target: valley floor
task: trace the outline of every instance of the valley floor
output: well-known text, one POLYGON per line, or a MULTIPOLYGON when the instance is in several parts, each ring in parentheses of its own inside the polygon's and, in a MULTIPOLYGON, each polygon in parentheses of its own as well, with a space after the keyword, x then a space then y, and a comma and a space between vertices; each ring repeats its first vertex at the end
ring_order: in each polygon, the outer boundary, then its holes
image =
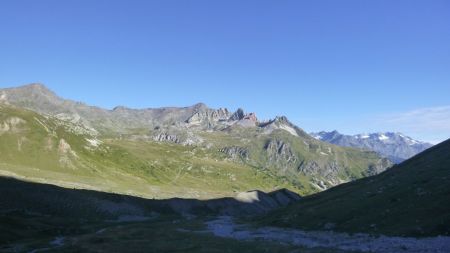
POLYGON ((147 220, 127 222, 115 221, 92 223, 79 222, 76 224, 69 220, 63 221, 54 221, 59 225, 53 226, 43 217, 30 217, 26 219, 20 218, 21 222, 26 222, 30 224, 29 228, 22 226, 20 231, 25 234, 35 229, 38 233, 6 245, 0 245, 0 252, 25 252, 30 253, 47 252, 137 252, 188 252, 210 252, 214 253, 229 252, 250 253, 254 252, 287 253, 342 253, 347 252, 343 250, 318 247, 312 248, 282 242, 257 240, 238 240, 215 235, 210 226, 210 221, 216 218, 167 216, 153 217, 147 220))
POLYGON ((357 234, 353 235, 323 231, 319 232, 305 231, 271 227, 254 227, 247 224, 237 223, 230 216, 208 217, 202 217, 188 216, 128 217, 122 219, 92 223, 85 223, 81 221, 53 221, 58 225, 53 227, 49 217, 41 217, 30 214, 25 218, 22 214, 15 219, 15 215, 8 215, 11 221, 18 220, 22 223, 17 225, 29 224, 28 228, 22 227, 22 233, 39 232, 33 236, 17 241, 12 244, 0 246, 0 252, 27 252, 31 253, 44 252, 232 252, 329 253, 359 252, 384 253, 397 253, 401 252, 416 253, 441 253, 450 252, 450 237, 420 238, 422 239, 379 236, 375 237, 365 234, 357 234))
POLYGON ((380 236, 376 237, 365 234, 357 234, 351 235, 344 233, 339 233, 323 231, 307 231, 270 227, 265 227, 253 228, 247 225, 238 225, 234 223, 232 218, 228 216, 222 216, 217 219, 207 222, 208 231, 219 237, 227 238, 231 238, 242 241, 269 241, 311 248, 321 248, 333 250, 340 250, 352 252, 394 253, 402 252, 415 253, 443 253, 450 252, 450 237, 414 238, 380 236))

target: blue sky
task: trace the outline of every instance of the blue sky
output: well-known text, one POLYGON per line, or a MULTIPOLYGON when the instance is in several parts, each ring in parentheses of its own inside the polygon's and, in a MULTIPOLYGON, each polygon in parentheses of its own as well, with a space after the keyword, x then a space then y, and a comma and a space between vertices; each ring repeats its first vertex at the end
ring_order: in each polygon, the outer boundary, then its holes
POLYGON ((0 87, 11 87, 33 82, 44 83, 61 96, 108 108, 120 105, 137 108, 168 106, 187 106, 201 101, 212 107, 244 108, 264 119, 284 114, 306 131, 329 130, 336 129, 345 133, 381 131, 399 131, 420 139, 437 142, 450 137, 450 2, 445 0, 349 1, 320 0, 312 1, 195 1, 174 0, 155 1, 71 0, 63 1, 3 0, 0 4, 0 87))

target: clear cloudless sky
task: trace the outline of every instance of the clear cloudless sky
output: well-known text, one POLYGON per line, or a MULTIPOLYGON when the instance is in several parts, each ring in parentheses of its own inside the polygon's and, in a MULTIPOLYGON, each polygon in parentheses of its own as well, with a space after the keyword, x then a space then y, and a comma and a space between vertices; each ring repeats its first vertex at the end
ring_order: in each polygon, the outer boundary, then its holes
POLYGON ((419 129, 399 123, 392 119, 382 120, 393 115, 415 115, 423 120, 434 117, 422 114, 439 107, 448 120, 450 100, 450 0, 316 0, 305 1, 225 0, 219 1, 201 0, 121 0, 1 0, 0 5, 0 87, 10 87, 40 81, 61 96, 108 108, 120 105, 136 108, 170 106, 187 106, 201 101, 212 107, 244 108, 264 119, 281 114, 308 131, 337 129, 345 133, 392 130, 405 132, 416 137, 436 142, 450 137, 450 127, 439 125, 434 129, 426 127, 419 129))

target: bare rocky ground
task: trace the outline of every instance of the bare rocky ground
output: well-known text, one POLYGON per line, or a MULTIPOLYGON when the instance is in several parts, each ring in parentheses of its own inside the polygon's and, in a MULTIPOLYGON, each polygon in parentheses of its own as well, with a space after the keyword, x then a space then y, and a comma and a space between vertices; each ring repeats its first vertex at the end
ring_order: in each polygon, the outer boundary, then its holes
POLYGON ((208 231, 216 236, 226 238, 231 238, 242 241, 271 241, 310 248, 326 248, 336 250, 379 253, 397 253, 401 252, 416 253, 446 253, 450 252, 450 237, 415 238, 401 237, 393 237, 381 236, 377 237, 366 234, 353 234, 339 233, 324 231, 307 231, 270 227, 266 227, 254 228, 247 225, 236 224, 230 216, 221 216, 214 220, 207 222, 207 227, 208 231))

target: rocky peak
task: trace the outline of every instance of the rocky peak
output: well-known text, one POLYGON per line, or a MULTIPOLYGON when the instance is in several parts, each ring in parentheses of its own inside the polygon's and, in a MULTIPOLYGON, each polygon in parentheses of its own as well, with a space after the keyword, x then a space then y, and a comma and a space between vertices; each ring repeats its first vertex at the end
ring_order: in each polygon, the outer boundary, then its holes
POLYGON ((242 120, 245 116, 244 110, 242 108, 238 108, 236 112, 234 112, 230 118, 231 121, 235 121, 242 120))
POLYGON ((49 113, 48 108, 58 109, 57 107, 62 104, 64 100, 59 97, 53 92, 44 85, 39 83, 33 83, 27 85, 11 88, 0 89, 0 99, 2 102, 18 106, 23 106, 29 109, 38 111, 40 112, 49 113))
POLYGON ((40 83, 31 83, 17 88, 13 88, 13 89, 22 91, 26 91, 33 94, 37 94, 49 96, 55 96, 56 98, 56 94, 45 86, 44 84, 40 83))
POLYGON ((47 90, 49 89, 43 84, 41 83, 32 83, 22 86, 22 88, 40 89, 47 90))
POLYGON ((216 110, 212 109, 202 110, 197 111, 185 122, 191 124, 214 123, 212 122, 227 121, 230 117, 230 112, 225 108, 221 108, 216 110))
POLYGON ((233 113, 229 119, 230 121, 234 121, 247 120, 256 123, 258 120, 255 113, 245 113, 243 109, 242 108, 238 108, 236 112, 233 113))
POLYGON ((129 109, 127 107, 123 106, 117 106, 113 108, 114 113, 115 112, 126 111, 129 109))
POLYGON ((275 119, 264 122, 260 124, 259 123, 259 127, 264 128, 267 134, 279 129, 286 131, 292 135, 297 136, 299 136, 299 133, 302 133, 302 130, 300 129, 292 123, 290 122, 286 116, 277 116, 275 119))
POLYGON ((281 123, 290 123, 287 117, 285 116, 277 116, 274 121, 281 123))
POLYGON ((243 119, 246 120, 248 120, 256 123, 258 120, 255 113, 248 113, 250 114, 246 114, 243 119))
POLYGON ((227 108, 220 108, 217 110, 215 110, 215 113, 220 120, 228 120, 230 116, 230 113, 227 108))
POLYGON ((273 119, 267 120, 261 123, 260 126, 261 127, 266 127, 272 125, 278 125, 276 126, 283 125, 293 125, 288 119, 286 116, 277 116, 273 119))
POLYGON ((195 111, 199 112, 197 111, 204 111, 209 109, 207 105, 204 103, 198 103, 192 106, 192 107, 195 111))
POLYGON ((335 135, 339 135, 340 133, 336 130, 332 130, 334 131, 330 132, 330 134, 335 135))

